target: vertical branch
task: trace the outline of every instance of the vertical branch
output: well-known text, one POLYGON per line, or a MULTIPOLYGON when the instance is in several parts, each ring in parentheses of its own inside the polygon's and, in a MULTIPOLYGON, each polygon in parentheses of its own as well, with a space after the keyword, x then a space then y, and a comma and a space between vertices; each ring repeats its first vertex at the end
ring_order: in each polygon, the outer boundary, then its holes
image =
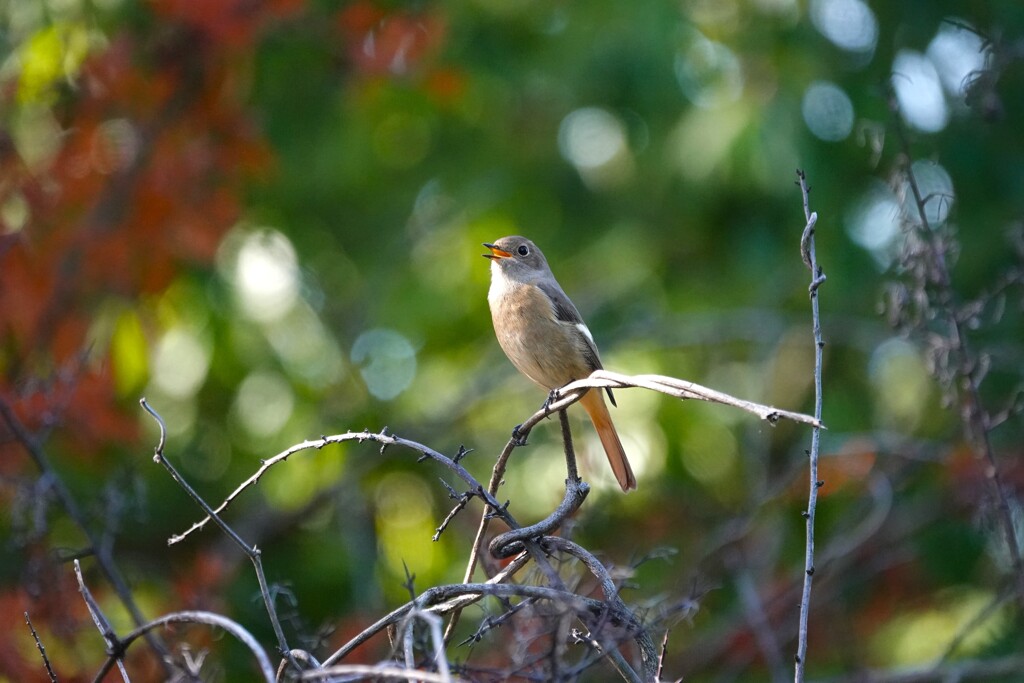
POLYGON ((984 408, 979 387, 985 367, 971 347, 965 327, 965 321, 957 306, 949 266, 946 258, 947 246, 928 219, 927 203, 936 197, 931 195, 923 196, 912 167, 912 159, 909 141, 895 96, 890 95, 889 106, 893 115, 895 132, 901 148, 903 172, 912 195, 917 214, 916 233, 926 253, 926 275, 932 285, 937 305, 926 304, 931 314, 946 327, 945 335, 954 375, 947 380, 952 394, 959 406, 967 440, 976 458, 985 462, 985 475, 989 483, 990 493, 1003 534, 1015 581, 1018 602, 1024 607, 1024 565, 1013 514, 990 438, 994 422, 984 408))
POLYGON ((581 480, 579 477, 567 409, 562 409, 559 413, 567 470, 567 480, 571 483, 577 483, 581 480))
MULTIPOLYGON (((487 491, 493 498, 496 494, 503 481, 506 466, 515 448, 526 444, 526 440, 532 426, 524 427, 525 423, 514 428, 512 435, 493 466, 492 473, 488 486, 487 491)), ((477 567, 490 521, 490 511, 485 507, 481 515, 464 576, 463 583, 471 582, 477 567)), ((454 609, 444 632, 445 645, 449 643, 458 624, 462 609, 454 609)))
MULTIPOLYGON (((809 461, 809 483, 808 506, 803 514, 806 521, 805 569, 800 609, 797 651, 795 658, 795 683, 803 683, 807 653, 807 641, 811 591, 814 572, 814 523, 818 490, 824 483, 818 479, 818 467, 821 427, 813 426, 811 448, 808 453, 809 461)), ((806 224, 801 239, 801 254, 804 262, 812 272, 812 278, 808 293, 811 301, 815 355, 814 381, 815 389, 815 403, 814 418, 820 422, 822 413, 822 360, 824 343, 822 339, 819 311, 818 290, 826 278, 817 262, 814 237, 817 215, 809 210, 809 189, 804 171, 798 169, 797 176, 801 191, 806 224)))

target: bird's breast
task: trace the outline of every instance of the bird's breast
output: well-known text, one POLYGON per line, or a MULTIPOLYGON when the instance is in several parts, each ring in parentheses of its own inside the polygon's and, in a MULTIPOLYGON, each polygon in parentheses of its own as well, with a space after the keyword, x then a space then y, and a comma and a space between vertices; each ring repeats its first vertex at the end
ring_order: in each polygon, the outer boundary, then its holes
POLYGON ((548 389, 553 389, 589 374, 589 369, 585 367, 580 352, 566 326, 556 319, 550 300, 538 287, 510 282, 497 283, 493 279, 488 297, 495 333, 501 347, 516 368, 534 382, 548 389))

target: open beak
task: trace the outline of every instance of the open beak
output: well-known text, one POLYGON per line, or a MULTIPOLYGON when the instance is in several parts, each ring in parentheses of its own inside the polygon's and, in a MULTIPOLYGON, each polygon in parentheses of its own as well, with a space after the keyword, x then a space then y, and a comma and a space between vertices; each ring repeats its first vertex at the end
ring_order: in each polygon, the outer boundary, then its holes
POLYGON ((511 253, 501 249, 493 244, 484 243, 482 244, 492 252, 489 254, 483 254, 482 256, 493 260, 497 260, 512 257, 511 253))

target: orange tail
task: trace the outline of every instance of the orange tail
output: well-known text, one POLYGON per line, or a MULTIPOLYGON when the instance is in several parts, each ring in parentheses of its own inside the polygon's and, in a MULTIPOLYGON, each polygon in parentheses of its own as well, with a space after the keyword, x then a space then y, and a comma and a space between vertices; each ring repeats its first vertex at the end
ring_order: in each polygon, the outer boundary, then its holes
POLYGON ((595 389, 587 392, 579 402, 588 414, 596 429, 616 478, 623 491, 628 491, 637 487, 635 478, 604 401, 600 390, 595 389))

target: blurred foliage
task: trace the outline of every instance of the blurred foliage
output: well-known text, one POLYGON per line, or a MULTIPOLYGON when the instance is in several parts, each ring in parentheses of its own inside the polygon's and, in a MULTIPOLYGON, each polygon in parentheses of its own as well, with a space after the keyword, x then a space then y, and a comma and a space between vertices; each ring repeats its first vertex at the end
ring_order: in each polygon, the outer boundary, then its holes
MULTIPOLYGON (((517 232, 536 240, 590 325, 609 369, 674 375, 757 401, 806 412, 813 404, 808 274, 797 253, 803 218, 794 170, 805 169, 818 222, 817 252, 829 281, 820 290, 826 348, 822 479, 808 674, 815 677, 961 658, 996 658, 1024 647, 1019 601, 1005 598, 1010 564, 988 500, 983 463, 974 460, 917 336, 900 337, 882 316, 907 211, 887 92, 894 87, 910 127, 915 169, 944 200, 929 206, 955 239, 954 286, 961 303, 994 290, 1021 261, 1024 217, 1024 5, 1019 2, 768 0, 613 2, 229 0, 12 0, 0 5, 0 382, 3 400, 38 438, 96 533, 108 541, 146 616, 192 607, 225 612, 273 643, 248 565, 211 527, 180 545, 164 544, 198 518, 197 509, 148 457, 157 434, 136 403, 143 394, 169 423, 168 454, 209 501, 219 501, 272 454, 319 434, 385 427, 447 453, 473 447, 466 466, 484 481, 509 432, 545 398, 512 369, 493 339, 486 302, 488 272, 479 243, 517 232)), ((786 423, 772 427, 725 407, 676 403, 634 390, 620 392, 616 421, 639 478, 637 493, 619 494, 588 424, 576 422, 584 478, 595 485, 572 534, 622 568, 662 547, 676 550, 637 566, 623 597, 651 608, 698 596, 701 610, 671 631, 665 674, 693 681, 758 681, 790 674, 803 560, 807 430, 786 423), (753 583, 782 664, 759 647, 744 587, 753 583)), ((264 551, 267 575, 284 586, 288 636, 328 652, 406 598, 404 564, 420 588, 461 579, 478 509, 461 514, 436 544, 429 539, 451 505, 434 469, 404 453, 351 444, 296 455, 239 499, 228 520, 264 551)), ((29 610, 62 680, 91 676, 103 654, 63 558, 86 542, 7 428, 0 443, 0 680, 44 680, 22 613, 29 610)), ((991 363, 981 396, 993 416, 1014 401, 1024 366, 1021 288, 1007 288, 997 317, 988 306, 971 327, 972 341, 991 363)), ((540 425, 512 462, 503 494, 520 520, 538 519, 560 500, 563 476, 557 427, 540 425)), ((1024 431, 1017 413, 990 434, 1019 520, 1024 431)), ((124 630, 131 622, 86 557, 89 581, 124 630)), ((243 654, 219 658, 223 680, 247 680, 243 654)), ((373 662, 389 647, 380 642, 359 654, 373 662)))

